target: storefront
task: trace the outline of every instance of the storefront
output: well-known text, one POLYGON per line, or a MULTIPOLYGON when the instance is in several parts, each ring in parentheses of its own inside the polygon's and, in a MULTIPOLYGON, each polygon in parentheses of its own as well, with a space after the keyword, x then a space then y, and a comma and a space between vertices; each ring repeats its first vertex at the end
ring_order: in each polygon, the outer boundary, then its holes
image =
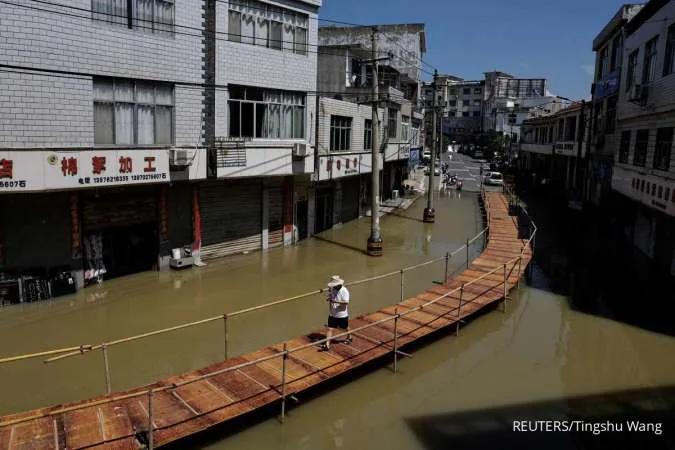
POLYGON ((257 178, 233 180, 235 179, 207 181, 201 184, 199 188, 199 207, 201 218, 201 245, 200 256, 204 259, 215 258, 238 253, 258 250, 262 248, 262 236, 263 210, 262 206, 263 184, 262 179, 257 178))
POLYGON ((164 204, 162 188, 157 186, 141 187, 110 188, 84 191, 80 193, 81 227, 82 233, 84 278, 85 284, 102 279, 109 279, 140 272, 157 269, 160 241, 160 202, 164 204))
POLYGON ((361 185, 359 176, 344 177, 340 180, 341 190, 341 202, 340 221, 344 223, 358 218, 360 214, 360 199, 361 185))
POLYGON ((1 215, 0 258, 4 268, 20 277, 22 273, 42 279, 22 286, 24 301, 33 301, 74 290, 75 285, 106 279, 156 268, 161 247, 168 252, 169 242, 167 206, 169 173, 168 152, 162 149, 123 149, 119 150, 54 151, 15 151, 1 152, 0 206, 9 213, 1 215))

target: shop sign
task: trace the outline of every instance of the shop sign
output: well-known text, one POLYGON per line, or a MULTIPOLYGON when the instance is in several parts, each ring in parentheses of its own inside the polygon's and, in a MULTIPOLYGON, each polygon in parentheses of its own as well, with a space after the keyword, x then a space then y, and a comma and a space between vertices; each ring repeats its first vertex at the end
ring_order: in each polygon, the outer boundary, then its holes
POLYGON ((630 198, 640 202, 647 206, 660 211, 670 216, 675 217, 675 183, 674 181, 648 174, 627 170, 619 166, 613 167, 612 182, 612 187, 616 190, 630 198))
POLYGON ((576 152, 577 144, 573 142, 559 142, 554 145, 555 153, 556 154, 568 156, 576 156, 576 152))
POLYGON ((46 151, 22 151, 0 152, 0 192, 14 192, 67 189, 121 185, 169 182, 169 159, 167 150, 88 150, 86 151, 60 152, 46 151))
POLYGON ((594 95, 595 99, 600 99, 613 94, 618 91, 620 80, 620 70, 616 70, 608 74, 600 81, 596 84, 595 91, 594 95))
POLYGON ((370 172, 370 168, 362 164, 364 154, 350 154, 352 155, 338 156, 325 156, 320 158, 319 167, 319 180, 325 180, 332 179, 355 175, 362 173, 366 173, 370 172))

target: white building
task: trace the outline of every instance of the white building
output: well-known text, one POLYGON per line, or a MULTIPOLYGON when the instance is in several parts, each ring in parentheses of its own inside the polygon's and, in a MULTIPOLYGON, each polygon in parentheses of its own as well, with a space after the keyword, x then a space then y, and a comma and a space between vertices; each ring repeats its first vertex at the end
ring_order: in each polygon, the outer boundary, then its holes
POLYGON ((282 7, 276 2, 258 1, 145 0, 52 0, 49 5, 25 0, 0 4, 0 52, 3 56, 0 85, 0 209, 12 212, 0 214, 0 271, 14 278, 28 274, 47 278, 55 270, 73 271, 81 279, 96 279, 95 270, 105 267, 105 278, 151 269, 167 263, 171 248, 204 243, 203 256, 270 247, 292 239, 295 222, 295 186, 307 185, 313 166, 312 152, 316 75, 317 13, 321 0, 299 0, 282 7))
POLYGON ((617 107, 619 140, 612 177, 612 188, 623 196, 622 208, 630 213, 625 226, 625 233, 650 261, 658 268, 675 275, 675 153, 673 149, 673 139, 675 120, 675 3, 664 0, 650 0, 625 27, 624 56, 623 64, 624 72, 621 82, 617 107))
POLYGON ((560 188, 569 192, 581 185, 582 180, 577 178, 577 174, 581 168, 579 159, 585 157, 588 144, 588 127, 584 126, 586 114, 582 115, 581 104, 576 104, 555 113, 531 119, 525 120, 522 125, 522 137, 519 156, 521 167, 535 176, 533 181, 537 184, 546 179, 546 184, 560 188))

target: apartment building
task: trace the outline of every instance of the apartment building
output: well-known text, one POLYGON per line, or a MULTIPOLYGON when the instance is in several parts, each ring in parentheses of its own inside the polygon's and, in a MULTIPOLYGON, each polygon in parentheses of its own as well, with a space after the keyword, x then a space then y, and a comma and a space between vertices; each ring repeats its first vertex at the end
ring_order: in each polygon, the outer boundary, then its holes
POLYGON ((289 1, 225 0, 209 3, 214 11, 208 16, 204 26, 216 29, 213 52, 206 57, 206 78, 214 80, 216 88, 206 94, 212 95, 213 114, 208 116, 207 128, 214 129, 209 145, 209 180, 199 187, 201 255, 204 258, 287 245, 298 239, 298 225, 310 221, 302 202, 307 200, 313 171, 314 123, 316 119, 316 67, 317 67, 318 9, 322 0, 289 1), (207 19, 215 16, 215 25, 207 19))
POLYGON ((620 7, 618 11, 593 40, 592 48, 596 55, 595 66, 595 80, 592 90, 592 101, 589 106, 592 113, 591 131, 593 135, 587 164, 589 169, 588 181, 587 200, 598 206, 611 190, 611 177, 614 154, 619 144, 619 139, 617 123, 617 105, 621 80, 624 49, 624 36, 626 24, 642 9, 643 5, 639 4, 627 4, 620 7))
POLYGON ((173 247, 194 246, 205 257, 268 247, 293 236, 295 188, 313 172, 312 147, 316 74, 317 13, 321 0, 296 1, 284 7, 265 1, 137 0, 53 0, 49 6, 24 0, 0 4, 0 52, 5 56, 0 77, 0 206, 6 213, 0 214, 0 271, 5 279, 37 278, 48 279, 58 272, 73 272, 79 285, 167 265, 173 247))
MULTIPOLYGON (((382 110, 380 117, 382 167, 380 196, 384 199, 392 197, 394 191, 399 190, 407 174, 411 149, 419 148, 423 115, 417 105, 422 85, 420 65, 421 58, 426 50, 424 25, 419 24, 377 25, 378 55, 388 55, 390 59, 379 62, 378 66, 379 99, 382 110)), ((319 69, 318 90, 328 96, 347 102, 366 105, 372 105, 373 64, 368 62, 372 57, 372 27, 320 27, 319 32, 319 69)), ((369 197, 369 183, 364 181, 360 196, 362 200, 369 197)), ((320 218, 316 226, 323 228, 330 223, 320 218)), ((333 214, 327 215, 337 221, 337 213, 335 208, 333 214)), ((361 150, 368 152, 367 146, 361 150)), ((357 135, 362 133, 355 128, 357 135)), ((317 212, 320 206, 316 203, 317 212)))
POLYGON ((625 235, 656 269, 675 275, 675 162, 673 148, 673 141, 675 109, 675 3, 664 0, 650 0, 625 26, 623 70, 617 104, 618 125, 617 132, 619 139, 612 176, 612 189, 621 195, 616 208, 623 212, 620 223, 624 229, 625 235))
POLYGON ((588 115, 583 113, 581 104, 577 103, 555 113, 535 118, 525 120, 522 125, 522 137, 520 147, 519 161, 521 168, 531 174, 532 180, 537 185, 544 184, 565 191, 569 194, 583 182, 581 178, 581 160, 585 157, 588 144, 589 130, 585 125, 588 115))

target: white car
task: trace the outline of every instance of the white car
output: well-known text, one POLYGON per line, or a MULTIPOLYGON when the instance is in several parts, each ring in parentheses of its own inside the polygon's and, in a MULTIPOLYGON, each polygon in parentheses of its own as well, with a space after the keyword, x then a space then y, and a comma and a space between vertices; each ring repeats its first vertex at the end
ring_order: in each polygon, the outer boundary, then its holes
POLYGON ((486 185, 490 185, 499 186, 503 185, 503 175, 499 172, 488 172, 485 177, 484 182, 486 185))

